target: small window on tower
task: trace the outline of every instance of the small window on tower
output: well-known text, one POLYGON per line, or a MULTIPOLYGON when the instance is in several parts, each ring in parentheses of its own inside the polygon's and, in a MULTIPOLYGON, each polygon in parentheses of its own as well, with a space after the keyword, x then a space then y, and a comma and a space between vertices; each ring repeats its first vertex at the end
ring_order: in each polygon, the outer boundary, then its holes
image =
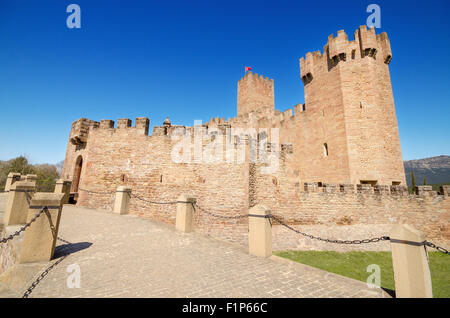
POLYGON ((303 104, 302 107, 302 111, 306 111, 306 104, 303 104))
POLYGON ((324 156, 327 157, 328 157, 329 152, 328 151, 328 147, 327 143, 324 143, 323 146, 324 156))

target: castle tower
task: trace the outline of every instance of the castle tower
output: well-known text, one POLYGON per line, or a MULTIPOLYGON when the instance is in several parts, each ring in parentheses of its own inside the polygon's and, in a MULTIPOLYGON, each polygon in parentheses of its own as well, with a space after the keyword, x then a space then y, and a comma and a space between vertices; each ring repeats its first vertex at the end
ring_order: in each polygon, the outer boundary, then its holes
POLYGON ((275 105, 274 98, 274 83, 273 79, 265 78, 261 75, 253 74, 250 70, 242 79, 238 81, 238 88, 237 111, 238 116, 244 115, 252 112, 256 112, 269 115, 273 113, 275 105))
POLYGON ((309 118, 317 124, 313 132, 317 150, 311 154, 314 164, 326 167, 328 172, 324 177, 325 181, 341 180, 341 182, 383 184, 406 184, 389 70, 389 65, 392 56, 389 40, 386 33, 376 35, 373 28, 368 30, 366 26, 361 26, 355 33, 355 39, 351 42, 343 30, 338 32, 337 37, 330 35, 322 55, 319 51, 307 54, 300 59, 300 71, 305 90, 305 103, 309 118))

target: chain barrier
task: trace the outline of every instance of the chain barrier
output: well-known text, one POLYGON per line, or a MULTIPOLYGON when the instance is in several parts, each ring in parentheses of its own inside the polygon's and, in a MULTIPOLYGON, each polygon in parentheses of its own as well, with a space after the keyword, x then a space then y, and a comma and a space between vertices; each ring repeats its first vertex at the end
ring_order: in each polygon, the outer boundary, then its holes
POLYGON ((330 243, 341 244, 355 244, 372 243, 381 241, 390 240, 389 236, 384 236, 370 239, 356 240, 339 240, 333 239, 323 238, 302 232, 294 228, 283 222, 280 218, 273 215, 272 214, 272 218, 280 224, 285 227, 297 233, 309 238, 318 240, 330 243))
POLYGON ((440 252, 448 255, 450 254, 449 251, 442 247, 438 246, 437 246, 433 243, 432 242, 424 241, 424 245, 428 246, 435 249, 440 252))
MULTIPOLYGON (((274 215, 270 215, 266 218, 273 219, 281 225, 303 236, 313 239, 318 240, 329 243, 350 245, 351 244, 361 244, 374 243, 382 241, 386 241, 391 240, 389 236, 383 236, 369 239, 353 240, 342 240, 323 238, 302 232, 283 222, 281 218, 274 215)), ((197 203, 193 203, 194 211, 197 207, 202 212, 217 218, 226 219, 238 219, 245 218, 249 216, 248 214, 242 215, 230 216, 222 215, 210 212, 201 207, 197 203)), ((160 205, 168 204, 166 205, 181 203, 190 203, 192 202, 178 201, 174 201, 160 202, 148 200, 140 196, 128 191, 125 191, 132 197, 145 202, 153 204, 162 204, 160 205)), ((424 241, 422 245, 425 245, 429 247, 433 248, 442 253, 446 254, 450 254, 444 247, 437 246, 433 243, 426 241, 424 241)), ((102 194, 111 194, 115 192, 98 192, 82 189, 80 188, 79 190, 91 193, 102 194)))
POLYGON ((89 190, 84 189, 80 188, 77 189, 80 191, 81 191, 94 194, 109 195, 116 193, 114 192, 116 191, 112 192, 101 192, 89 190))
POLYGON ((48 211, 47 207, 43 207, 31 220, 20 229, 7 237, 4 238, 0 240, 0 243, 5 243, 10 240, 17 236, 22 232, 40 217, 44 212, 48 211))
POLYGON ((144 202, 151 203, 151 204, 168 205, 180 203, 188 203, 190 202, 178 201, 173 201, 161 202, 153 201, 145 199, 140 196, 135 194, 132 191, 131 193, 131 197, 133 197, 144 202))
POLYGON ((195 210, 195 206, 196 207, 201 211, 205 213, 214 217, 225 219, 238 219, 248 217, 248 214, 242 215, 231 216, 219 215, 208 211, 202 208, 195 203, 193 205, 195 210))
POLYGON ((318 240, 330 243, 341 244, 355 244, 372 243, 389 240, 393 242, 409 244, 416 245, 424 245, 433 248, 442 253, 449 255, 450 253, 445 248, 438 246, 431 242, 425 241, 421 243, 412 242, 408 242, 400 240, 394 240, 387 236, 384 236, 370 239, 356 240, 340 240, 323 238, 311 235, 300 231, 292 227, 285 223, 278 217, 272 215, 272 218, 276 221, 281 225, 297 233, 309 238, 318 240))
MULTIPOLYGON (((71 254, 66 254, 60 258, 55 262, 43 271, 36 279, 27 289, 22 296, 22 298, 28 298, 29 296, 35 288, 47 275, 53 268, 59 264, 71 254)), ((72 244, 72 243, 59 237, 56 239, 67 244, 72 244)))

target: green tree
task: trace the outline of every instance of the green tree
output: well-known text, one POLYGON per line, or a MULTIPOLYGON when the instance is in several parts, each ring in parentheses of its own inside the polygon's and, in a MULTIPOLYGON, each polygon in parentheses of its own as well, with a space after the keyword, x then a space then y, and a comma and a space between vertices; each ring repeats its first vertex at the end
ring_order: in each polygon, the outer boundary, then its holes
POLYGON ((22 175, 33 174, 37 174, 36 190, 40 192, 54 192, 54 187, 56 182, 59 177, 59 174, 55 165, 46 164, 33 166, 28 161, 26 157, 22 156, 4 162, 0 162, 0 190, 4 190, 8 174, 12 172, 20 173, 22 175))
POLYGON ((427 185, 427 181, 426 178, 424 178, 423 183, 423 185, 427 185))
POLYGON ((0 167, 0 189, 4 191, 5 184, 9 173, 14 172, 19 173, 23 175, 30 174, 35 174, 35 170, 33 166, 29 164, 28 159, 24 156, 20 156, 3 163, 0 167))
POLYGON ((40 165, 36 165, 35 167, 36 173, 38 177, 37 180, 37 191, 42 192, 53 192, 54 190, 55 184, 59 176, 57 169, 54 165, 44 164, 40 165))
POLYGON ((415 190, 416 184, 415 174, 414 176, 414 171, 412 171, 411 174, 412 192, 416 191, 415 190))

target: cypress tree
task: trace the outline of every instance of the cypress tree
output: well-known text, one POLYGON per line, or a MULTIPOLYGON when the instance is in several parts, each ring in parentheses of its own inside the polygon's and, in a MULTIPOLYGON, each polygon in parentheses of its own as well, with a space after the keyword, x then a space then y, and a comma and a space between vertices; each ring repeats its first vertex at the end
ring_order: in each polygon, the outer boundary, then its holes
POLYGON ((423 185, 427 185, 427 181, 426 178, 424 178, 423 183, 423 185))
POLYGON ((412 171, 411 174, 412 191, 414 193, 415 191, 416 183, 415 174, 414 176, 414 171, 412 171))

